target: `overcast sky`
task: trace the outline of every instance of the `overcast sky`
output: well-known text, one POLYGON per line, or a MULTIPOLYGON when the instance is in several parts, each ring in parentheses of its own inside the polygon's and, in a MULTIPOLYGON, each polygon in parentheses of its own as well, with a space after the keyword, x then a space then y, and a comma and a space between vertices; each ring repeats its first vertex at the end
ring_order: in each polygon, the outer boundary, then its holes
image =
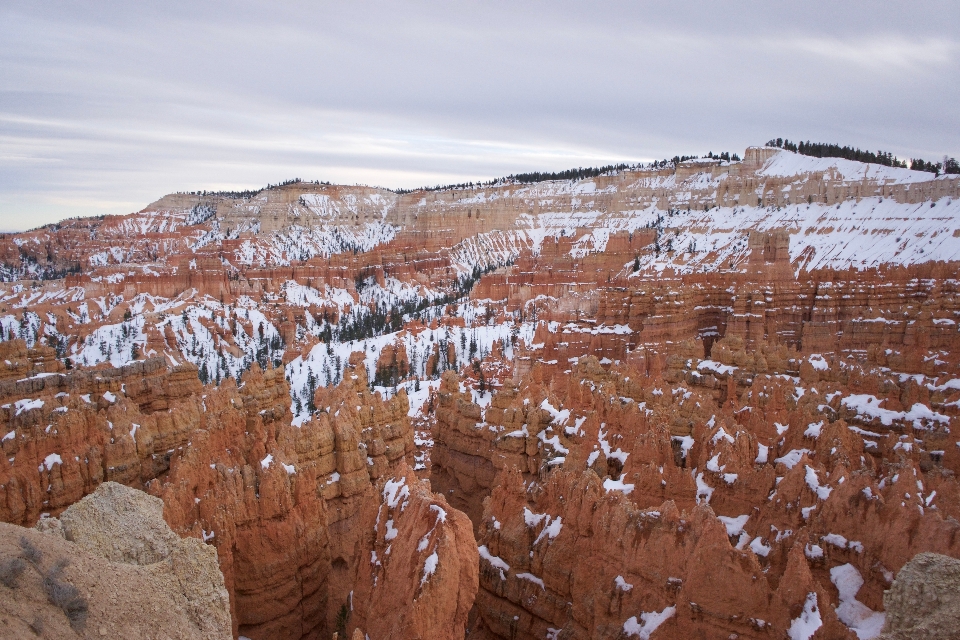
POLYGON ((135 212, 167 192, 258 187, 295 177, 398 188, 492 178, 520 171, 547 170, 743 149, 777 136, 848 144, 929 159, 960 155, 960 10, 955 0, 939 2, 700 2, 335 2, 14 2, 0 0, 0 230, 20 230, 72 216, 135 212))

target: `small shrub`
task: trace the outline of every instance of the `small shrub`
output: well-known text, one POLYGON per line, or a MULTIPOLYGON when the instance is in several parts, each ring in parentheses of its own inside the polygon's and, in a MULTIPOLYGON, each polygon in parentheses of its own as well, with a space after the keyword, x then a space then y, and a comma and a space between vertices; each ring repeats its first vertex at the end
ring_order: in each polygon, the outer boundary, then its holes
POLYGON ((19 543, 21 550, 21 557, 29 562, 36 567, 40 564, 43 558, 42 552, 36 547, 25 536, 21 536, 19 543))
POLYGON ((18 580, 26 568, 26 564, 22 558, 13 558, 0 561, 0 583, 11 589, 16 588, 18 580))
POLYGON ((83 628, 88 614, 88 604, 86 600, 76 587, 62 579, 62 570, 70 563, 64 558, 46 573, 43 580, 43 588, 50 602, 61 609, 67 617, 74 629, 83 628))

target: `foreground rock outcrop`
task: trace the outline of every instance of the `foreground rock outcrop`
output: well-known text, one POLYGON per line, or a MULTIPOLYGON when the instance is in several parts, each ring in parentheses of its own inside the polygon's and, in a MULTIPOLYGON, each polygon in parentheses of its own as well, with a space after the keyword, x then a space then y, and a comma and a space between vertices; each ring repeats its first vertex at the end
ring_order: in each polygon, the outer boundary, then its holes
POLYGON ((34 530, 0 523, 0 601, 4 602, 0 638, 48 637, 71 638, 136 637, 148 638, 159 637, 227 640, 232 637, 228 595, 218 566, 216 550, 198 540, 178 537, 163 520, 161 501, 144 493, 109 481, 65 511, 60 519, 43 519, 34 530))
POLYGON ((879 640, 946 640, 957 637, 960 626, 960 560, 934 553, 920 553, 901 569, 890 588, 884 595, 884 604, 887 613, 885 626, 879 640))

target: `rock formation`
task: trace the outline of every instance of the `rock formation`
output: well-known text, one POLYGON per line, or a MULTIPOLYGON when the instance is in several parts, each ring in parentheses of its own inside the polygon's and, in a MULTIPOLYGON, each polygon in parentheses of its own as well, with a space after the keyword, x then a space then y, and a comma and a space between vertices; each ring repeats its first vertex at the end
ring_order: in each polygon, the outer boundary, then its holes
MULTIPOLYGON (((83 497, 126 484, 162 500, 164 518, 177 537, 216 549, 234 635, 252 638, 460 638, 498 638, 877 637, 883 624, 914 625, 902 606, 917 594, 893 584, 893 576, 928 551, 958 559, 960 367, 960 179, 752 147, 741 162, 695 160, 571 181, 515 182, 411 192, 295 182, 249 194, 167 195, 135 215, 68 221, 0 239, 0 493, 0 521, 77 532, 83 497)), ((96 546, 114 562, 157 562, 175 542, 168 531, 119 550, 96 546)), ((116 514, 97 512, 82 521, 110 523, 116 514)))
POLYGON ((886 620, 880 640, 910 640, 922 638, 936 640, 954 637, 960 627, 960 603, 957 598, 960 575, 960 560, 947 556, 926 552, 917 555, 900 570, 890 589, 884 593, 884 606, 887 613, 886 620))
POLYGON ((3 591, 4 613, 0 634, 4 638, 47 637, 70 638, 131 637, 157 637, 160 632, 172 638, 230 638, 230 607, 215 549, 194 538, 179 538, 162 519, 163 503, 144 493, 113 482, 104 482, 96 491, 65 510, 60 519, 48 518, 41 520, 35 530, 0 523, 0 587, 3 591))
POLYGON ((368 561, 359 563, 356 589, 352 598, 356 622, 371 638, 398 639, 432 638, 443 639, 461 638, 478 588, 478 565, 477 546, 470 522, 464 514, 449 507, 442 494, 431 494, 428 482, 419 480, 407 469, 400 468, 397 477, 384 482, 381 490, 382 500, 373 523, 366 522, 363 531, 374 531, 374 536, 365 536, 361 558, 368 561))

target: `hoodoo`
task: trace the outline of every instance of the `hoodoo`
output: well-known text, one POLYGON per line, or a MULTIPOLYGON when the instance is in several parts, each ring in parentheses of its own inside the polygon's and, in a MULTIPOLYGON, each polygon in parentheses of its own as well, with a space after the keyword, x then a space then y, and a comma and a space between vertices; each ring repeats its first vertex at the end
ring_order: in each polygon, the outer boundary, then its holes
POLYGON ((771 146, 747 148, 741 161, 713 157, 606 171, 568 180, 499 180, 484 185, 401 192, 296 181, 250 193, 168 194, 136 214, 64 222, 0 237, 0 522, 0 600, 10 603, 2 634, 120 635, 124 624, 177 628, 178 637, 452 639, 907 638, 957 616, 951 595, 960 546, 960 176, 806 155, 771 146))

